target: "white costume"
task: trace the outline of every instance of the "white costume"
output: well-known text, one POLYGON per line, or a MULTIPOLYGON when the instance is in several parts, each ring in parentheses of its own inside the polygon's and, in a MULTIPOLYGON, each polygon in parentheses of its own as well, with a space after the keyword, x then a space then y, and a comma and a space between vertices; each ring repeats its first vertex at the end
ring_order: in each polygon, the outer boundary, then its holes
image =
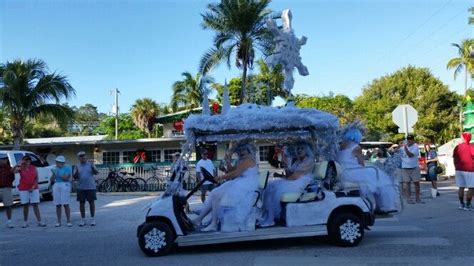
POLYGON ((343 166, 344 170, 342 174, 343 181, 358 183, 362 194, 369 197, 373 201, 375 200, 377 210, 386 211, 396 210, 396 203, 397 193, 394 186, 393 179, 382 170, 369 167, 362 167, 358 162, 357 158, 352 154, 355 147, 359 147, 357 143, 351 141, 351 144, 345 149, 339 151, 336 156, 336 161, 343 166), (378 173, 378 179, 376 178, 378 173))
POLYGON ((241 175, 231 180, 227 181, 212 191, 204 204, 210 204, 215 197, 221 197, 218 214, 218 218, 221 222, 224 221, 232 220, 232 225, 226 225, 226 231, 239 231, 248 229, 247 222, 253 211, 253 204, 255 200, 255 192, 258 188, 258 167, 254 166, 246 169, 241 175))
POLYGON ((260 222, 260 225, 264 226, 273 224, 275 219, 279 219, 281 215, 281 205, 280 201, 282 194, 289 192, 303 192, 305 188, 309 185, 312 180, 312 176, 311 172, 313 163, 313 159, 311 157, 307 157, 303 162, 297 161, 291 165, 289 170, 292 172, 296 172, 300 169, 309 169, 308 173, 301 176, 294 180, 284 179, 277 180, 269 183, 264 193, 263 199, 264 221, 260 222))

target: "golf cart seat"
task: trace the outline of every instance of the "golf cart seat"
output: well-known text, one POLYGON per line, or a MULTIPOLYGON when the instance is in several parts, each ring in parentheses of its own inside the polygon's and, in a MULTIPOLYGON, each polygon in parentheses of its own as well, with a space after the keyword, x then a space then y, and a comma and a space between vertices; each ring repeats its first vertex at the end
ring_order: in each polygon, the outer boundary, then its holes
POLYGON ((258 176, 257 175, 258 185, 257 190, 255 190, 254 197, 252 200, 252 209, 248 216, 243 219, 238 214, 235 206, 226 206, 225 202, 221 201, 221 205, 219 208, 218 214, 220 222, 220 232, 250 231, 255 230, 255 226, 258 215, 260 213, 259 209, 262 207, 263 203, 262 198, 263 192, 267 185, 270 174, 268 170, 267 172, 260 172, 258 176))
MULTIPOLYGON (((341 178, 341 174, 343 170, 342 166, 334 161, 323 161, 316 163, 313 172, 314 178, 324 186, 327 190, 341 191, 343 190, 348 191, 359 190, 359 186, 357 183, 347 182, 343 182, 341 178)), ((281 198, 280 201, 284 203, 305 202, 313 201, 317 199, 318 193, 305 191, 301 193, 299 192, 292 192, 284 193, 281 198)))
POLYGON ((257 196, 255 202, 253 206, 259 208, 261 208, 263 204, 262 198, 264 189, 265 189, 268 183, 268 180, 270 173, 269 171, 265 172, 260 172, 258 178, 258 190, 255 191, 257 196))

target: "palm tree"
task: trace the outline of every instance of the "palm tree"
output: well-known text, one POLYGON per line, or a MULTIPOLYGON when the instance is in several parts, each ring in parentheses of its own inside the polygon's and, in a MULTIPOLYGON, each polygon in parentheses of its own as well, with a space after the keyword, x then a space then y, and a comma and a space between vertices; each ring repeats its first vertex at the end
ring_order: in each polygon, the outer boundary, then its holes
POLYGON ((202 73, 207 73, 214 67, 218 65, 221 61, 226 60, 229 69, 232 55, 235 54, 235 65, 243 70, 242 75, 242 86, 240 98, 241 103, 246 101, 245 94, 245 90, 247 78, 247 70, 252 68, 255 56, 256 49, 261 51, 265 55, 270 54, 273 48, 272 35, 265 26, 266 20, 271 11, 266 9, 271 0, 223 0, 219 3, 208 4, 206 13, 202 15, 203 19, 202 25, 204 29, 211 29, 217 32, 214 41, 214 47, 209 49, 201 58, 199 69, 202 73))
POLYGON ((467 83, 469 74, 474 74, 474 58, 472 57, 471 50, 474 45, 474 39, 466 39, 462 41, 461 45, 454 43, 452 45, 458 48, 458 53, 459 57, 450 59, 447 65, 447 69, 455 69, 454 74, 454 80, 457 76, 464 68, 465 72, 465 85, 464 96, 466 96, 467 90, 467 83))
MULTIPOLYGON (((470 17, 469 18, 469 22, 467 23, 471 24, 474 24, 474 17, 470 17)), ((469 13, 470 11, 473 16, 474 16, 474 7, 472 7, 469 9, 469 13)))
POLYGON ((256 81, 265 87, 266 91, 266 104, 270 106, 275 96, 285 97, 289 96, 287 92, 283 87, 284 78, 281 64, 278 64, 274 67, 268 66, 264 60, 261 59, 257 61, 260 71, 255 77, 256 81))
POLYGON ((151 134, 153 130, 155 122, 154 121, 156 117, 160 114, 160 108, 158 104, 153 100, 149 98, 144 98, 142 99, 138 99, 132 106, 131 110, 131 114, 134 124, 143 131, 147 133, 148 138, 151 138, 151 134))
POLYGON ((181 108, 195 108, 201 105, 203 98, 204 93, 209 93, 206 90, 206 84, 212 84, 215 80, 211 77, 204 77, 199 73, 193 77, 191 73, 187 72, 183 72, 182 75, 184 79, 180 81, 176 81, 173 85, 173 93, 170 105, 173 111, 176 111, 181 108))
POLYGON ((67 99, 75 95, 75 91, 65 77, 55 72, 49 73, 45 62, 41 60, 28 60, 26 61, 17 60, 4 64, 0 64, 0 99, 1 107, 5 113, 9 115, 13 141, 13 149, 18 150, 23 139, 26 120, 32 120, 43 117, 50 117, 59 122, 63 122, 72 119, 73 113, 71 109, 66 105, 61 105, 60 100, 64 98, 67 99))

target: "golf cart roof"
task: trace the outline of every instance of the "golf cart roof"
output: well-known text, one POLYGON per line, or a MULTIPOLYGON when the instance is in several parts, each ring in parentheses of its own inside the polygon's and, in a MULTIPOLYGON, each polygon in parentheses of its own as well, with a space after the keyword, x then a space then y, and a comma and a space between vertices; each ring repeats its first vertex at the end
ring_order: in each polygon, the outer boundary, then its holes
POLYGON ((264 106, 253 104, 245 104, 232 108, 226 114, 214 115, 192 114, 184 121, 184 129, 188 141, 205 142, 220 141, 235 141, 252 139, 256 140, 260 139, 265 140, 282 140, 301 139, 312 140, 316 146, 330 146, 337 142, 338 119, 334 115, 318 110, 310 108, 299 108, 290 106, 282 107, 276 107, 264 106))

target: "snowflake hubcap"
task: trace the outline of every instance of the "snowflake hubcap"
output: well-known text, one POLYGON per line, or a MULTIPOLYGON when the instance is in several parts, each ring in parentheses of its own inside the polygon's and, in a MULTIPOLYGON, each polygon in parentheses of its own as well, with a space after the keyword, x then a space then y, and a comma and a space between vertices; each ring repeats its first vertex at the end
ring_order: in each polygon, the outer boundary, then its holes
POLYGON ((349 243, 354 243, 354 241, 360 237, 361 237, 360 227, 360 223, 355 223, 350 219, 349 219, 339 227, 340 231, 341 239, 344 240, 351 242, 349 243))
POLYGON ((162 248, 166 246, 166 233, 161 231, 156 228, 154 228, 144 235, 145 244, 145 248, 149 249, 155 252, 155 253, 159 251, 162 248))

